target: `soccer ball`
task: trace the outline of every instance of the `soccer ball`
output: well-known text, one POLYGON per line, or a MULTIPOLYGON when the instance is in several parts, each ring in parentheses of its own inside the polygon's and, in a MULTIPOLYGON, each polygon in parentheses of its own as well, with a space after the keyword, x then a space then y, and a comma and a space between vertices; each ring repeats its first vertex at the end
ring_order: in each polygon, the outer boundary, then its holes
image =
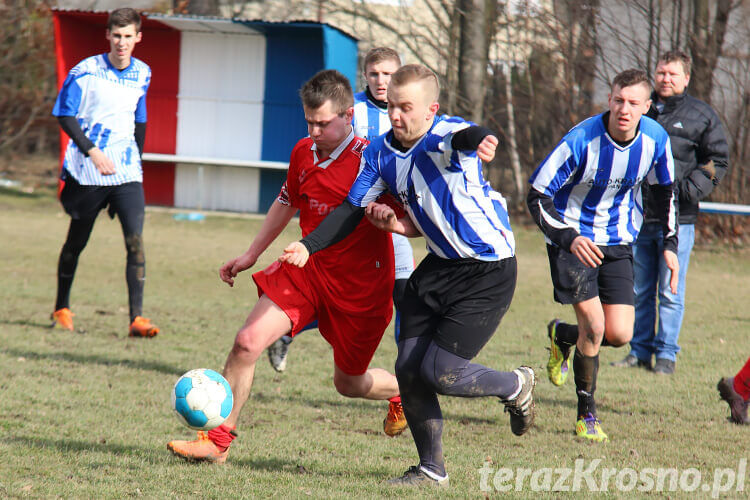
POLYGON ((177 381, 172 392, 172 406, 181 422, 192 429, 205 431, 210 430, 221 425, 231 412, 233 405, 233 396, 230 385, 222 375, 210 369, 195 369, 187 372, 177 381))

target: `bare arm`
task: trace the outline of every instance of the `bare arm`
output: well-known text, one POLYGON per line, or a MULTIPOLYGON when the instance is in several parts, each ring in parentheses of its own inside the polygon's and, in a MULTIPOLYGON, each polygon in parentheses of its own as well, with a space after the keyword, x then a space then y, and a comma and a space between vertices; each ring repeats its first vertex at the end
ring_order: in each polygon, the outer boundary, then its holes
POLYGON ((278 236, 288 224, 291 219, 297 212, 297 208, 283 204, 276 199, 270 208, 264 221, 258 233, 253 240, 248 250, 241 255, 227 262, 220 268, 219 275, 222 280, 231 286, 234 284, 234 278, 239 273, 255 265, 258 258, 278 236))

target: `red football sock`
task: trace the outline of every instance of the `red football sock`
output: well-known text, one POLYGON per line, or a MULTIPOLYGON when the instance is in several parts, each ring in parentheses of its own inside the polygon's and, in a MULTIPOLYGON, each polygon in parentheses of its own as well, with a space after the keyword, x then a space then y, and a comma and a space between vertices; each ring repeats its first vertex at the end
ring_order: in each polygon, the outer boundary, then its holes
POLYGON ((734 378, 734 390, 746 401, 750 399, 750 358, 748 358, 747 362, 734 378))
POLYGON ((226 450, 237 436, 234 428, 223 424, 207 432, 208 436, 222 452, 226 450))
POLYGON ((401 399, 400 394, 399 396, 395 396, 391 398, 389 398, 389 402, 394 403, 401 403, 401 399))

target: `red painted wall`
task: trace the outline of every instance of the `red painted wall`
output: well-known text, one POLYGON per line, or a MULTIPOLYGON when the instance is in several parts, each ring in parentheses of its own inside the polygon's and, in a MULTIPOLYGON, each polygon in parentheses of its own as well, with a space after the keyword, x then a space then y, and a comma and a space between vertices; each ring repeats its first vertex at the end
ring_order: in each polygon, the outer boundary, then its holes
MULTIPOLYGON (((176 150, 177 107, 177 95, 179 87, 180 32, 144 16, 142 26, 142 40, 136 47, 134 56, 146 62, 152 68, 152 79, 147 96, 147 130, 144 152, 174 154, 176 150)), ((55 29, 58 88, 62 86, 69 70, 81 60, 94 54, 108 52, 109 45, 105 37, 107 14, 77 11, 54 11, 53 20, 55 29)), ((144 162, 144 188, 147 204, 174 205, 174 164, 144 162)), ((61 165, 68 137, 61 131, 61 165)))

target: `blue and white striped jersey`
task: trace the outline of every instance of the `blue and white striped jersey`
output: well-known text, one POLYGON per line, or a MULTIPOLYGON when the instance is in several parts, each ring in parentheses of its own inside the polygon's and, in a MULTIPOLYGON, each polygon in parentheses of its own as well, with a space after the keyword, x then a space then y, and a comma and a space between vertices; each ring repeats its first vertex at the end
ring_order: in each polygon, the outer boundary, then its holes
POLYGON ((359 174, 350 191, 348 199, 354 206, 364 207, 388 190, 400 200, 411 219, 425 238, 428 251, 440 257, 449 259, 472 258, 487 261, 494 261, 513 256, 515 252, 515 240, 510 226, 505 199, 495 192, 483 178, 481 162, 475 151, 453 151, 451 142, 453 134, 472 125, 460 117, 436 117, 430 131, 405 153, 392 147, 393 132, 375 138, 364 152, 359 174))
POLYGON ((391 124, 387 113, 387 109, 381 108, 369 100, 365 91, 354 94, 354 112, 352 124, 356 136, 365 138, 371 141, 376 137, 386 132, 391 129, 391 124))
MULTIPOLYGON (((636 137, 626 146, 619 146, 608 134, 603 119, 604 113, 583 121, 570 130, 532 175, 529 182, 538 192, 552 198, 556 211, 564 223, 554 219, 542 210, 543 223, 556 230, 571 228, 601 246, 633 244, 642 225, 643 213, 641 186, 642 182, 667 186, 674 182, 674 165, 668 133, 655 121, 643 115, 636 137)), ((670 203, 669 228, 676 228, 675 205, 670 203)))
POLYGON ((67 146, 63 167, 82 185, 117 185, 132 181, 142 182, 142 170, 139 152, 134 136, 135 122, 146 123, 146 94, 151 78, 151 71, 148 65, 135 58, 131 58, 131 64, 123 70, 116 69, 110 62, 106 53, 87 58, 77 64, 69 73, 59 93, 52 114, 56 116, 75 116, 87 137, 113 161, 117 173, 107 176, 101 175, 88 157, 70 140, 67 146))

